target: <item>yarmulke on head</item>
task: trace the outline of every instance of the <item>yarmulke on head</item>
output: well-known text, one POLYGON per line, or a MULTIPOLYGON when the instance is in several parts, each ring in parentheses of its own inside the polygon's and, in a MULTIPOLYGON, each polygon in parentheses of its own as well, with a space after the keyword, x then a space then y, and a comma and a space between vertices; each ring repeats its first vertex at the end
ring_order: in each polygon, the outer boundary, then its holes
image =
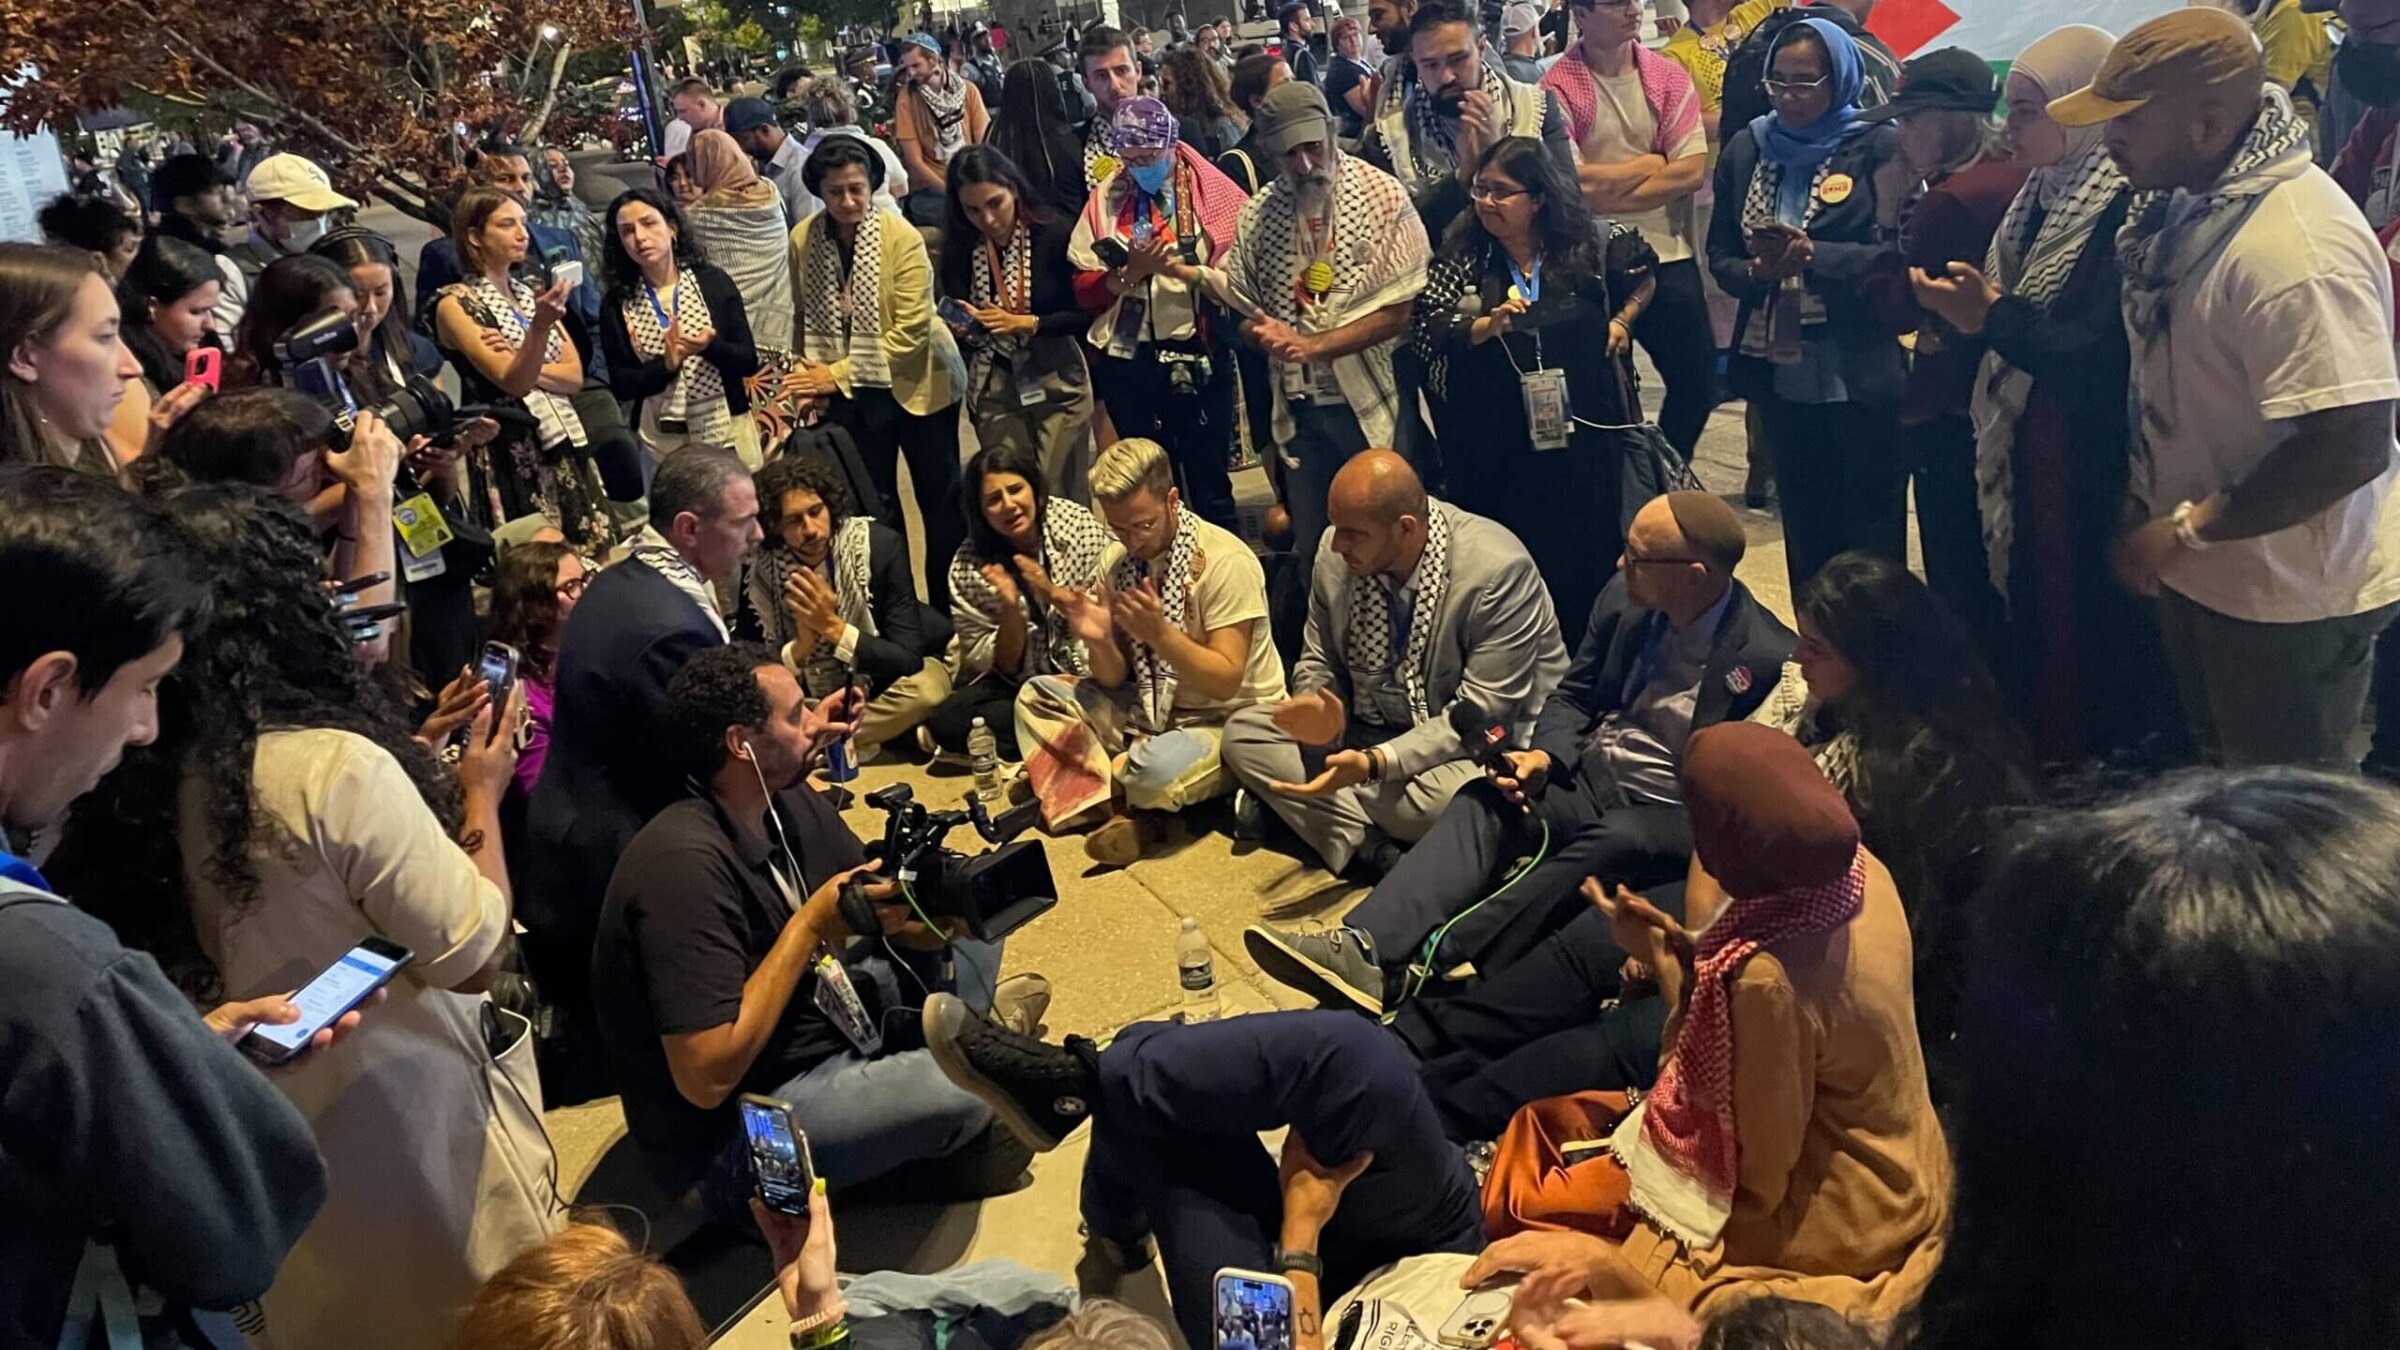
POLYGON ((1721 723, 1693 733, 1685 751, 1680 777, 1697 857, 1711 876, 1735 899, 1749 899, 1832 882, 1847 873, 1861 840, 1858 824, 1842 794, 1830 783, 1804 746, 1783 731, 1748 723, 1721 723))
POLYGON ((1739 517, 1720 498, 1708 492, 1687 490, 1667 493, 1665 499, 1680 531, 1695 553, 1718 569, 1730 573, 1746 555, 1747 537, 1739 517))

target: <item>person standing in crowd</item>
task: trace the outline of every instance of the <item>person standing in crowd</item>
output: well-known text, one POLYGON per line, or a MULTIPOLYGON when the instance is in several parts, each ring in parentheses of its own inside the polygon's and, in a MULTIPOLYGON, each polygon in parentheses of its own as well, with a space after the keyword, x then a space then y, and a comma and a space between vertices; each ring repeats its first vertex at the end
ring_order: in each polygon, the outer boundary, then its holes
MULTIPOLYGON (((682 213, 700 257, 727 276, 740 299, 757 358, 745 395, 751 406, 787 404, 783 376, 793 367, 796 300, 790 232, 777 191, 758 177, 749 159, 725 132, 711 129, 694 134, 689 159, 700 198, 682 213)), ((765 447, 756 428, 735 426, 736 443, 746 463, 757 464, 765 447)), ((782 426, 781 416, 737 421, 763 420, 770 428, 782 426)))
POLYGON ((514 546, 501 558, 492 588, 492 639, 514 646, 520 657, 516 679, 525 692, 525 723, 511 785, 517 811, 523 811, 538 783, 547 758, 554 716, 558 647, 566 624, 592 578, 594 569, 563 542, 539 540, 514 546))
POLYGON ((533 223, 571 235, 576 242, 579 256, 587 261, 601 259, 604 249, 605 226, 576 191, 576 174, 567 152, 556 145, 540 147, 532 165, 535 171, 532 216, 533 223))
MULTIPOLYGON (((586 276, 569 294, 570 321, 561 325, 585 363, 585 382, 573 399, 603 472, 612 488, 638 497, 633 439, 622 425, 622 414, 605 387, 605 361, 596 347, 602 285, 597 257, 584 253, 577 233, 541 222, 536 211, 536 178, 531 154, 521 145, 489 139, 477 147, 469 166, 473 182, 511 194, 525 210, 526 257, 542 275, 564 261, 586 264, 586 276)), ((419 253, 417 282, 421 311, 419 325, 432 332, 437 326, 430 312, 442 290, 464 279, 456 239, 446 234, 428 240, 419 253)))
POLYGON ((1057 598, 1057 590, 1089 591, 1100 583, 1099 561, 1110 540, 1103 526, 1085 506, 1051 491, 1041 461, 1028 446, 995 445, 981 450, 967 463, 962 498, 969 524, 968 538, 950 564, 950 592, 958 652, 957 689, 920 728, 919 743, 931 755, 965 756, 974 719, 982 718, 1004 760, 1020 761, 1013 708, 1026 680, 1043 675, 1088 676, 1089 661, 1057 598))
POLYGON ((1016 705, 1018 744, 1027 751, 1027 777, 1049 830, 1098 824, 1084 844, 1087 855, 1104 864, 1128 866, 1170 835, 1164 816, 1232 789, 1220 755, 1224 719, 1240 707, 1285 697, 1282 666, 1269 631, 1263 567, 1246 543, 1182 506, 1168 455, 1156 442, 1125 439, 1103 451, 1093 469, 1093 491, 1101 517, 1117 540, 1099 559, 1100 584, 1087 592, 1054 586, 1051 593, 1089 660, 1088 677, 1038 676, 1027 680, 1016 705))
POLYGON ((721 129, 723 124, 723 110, 712 85, 706 80, 695 76, 686 78, 672 88, 669 101, 674 114, 664 130, 664 144, 660 148, 662 162, 675 159, 687 152, 694 134, 700 130, 721 129))
POLYGON ((144 240, 144 222, 109 198, 65 193, 50 200, 36 214, 36 222, 47 243, 91 253, 99 260, 112 285, 122 282, 144 240))
POLYGON ((1544 59, 1542 34, 1538 31, 1544 8, 1531 0, 1517 0, 1503 8, 1499 28, 1502 62, 1505 75, 1519 83, 1537 84, 1542 80, 1549 62, 1544 59))
POLYGON ((1245 195, 1178 136, 1177 121, 1158 100, 1140 96, 1118 103, 1110 139, 1119 163, 1100 180, 1069 238, 1068 258, 1077 270, 1076 295, 1093 315, 1088 328, 1095 389, 1118 435, 1160 445, 1168 456, 1185 505, 1209 523, 1231 530, 1237 524, 1229 468, 1235 429, 1235 371, 1223 321, 1210 305, 1202 271, 1219 267, 1235 245, 1245 195))
MULTIPOLYGON (((357 1034, 279 1070, 273 1080, 311 1123, 327 1168, 328 1201, 261 1302, 266 1334, 275 1344, 323 1344, 376 1289, 410 1291, 377 1313, 378 1335, 395 1345, 434 1347, 447 1343, 454 1308, 506 1261, 553 1230, 562 1208, 545 1179, 553 1171, 528 1025, 485 996, 508 954, 511 913, 499 807, 514 767, 521 698, 483 709, 468 726, 455 776, 418 740, 361 664, 330 596, 315 535, 298 512, 260 489, 232 485, 189 489, 169 503, 212 593, 213 615, 192 637, 166 724, 177 729, 124 783, 76 846, 96 890, 147 899, 114 915, 116 926, 199 998, 284 992, 372 937, 416 954, 357 1034)), ((384 436, 387 480, 399 445, 384 436)))
POLYGON ((2012 159, 1993 113, 1999 93, 1989 63, 1963 48, 1945 48, 1917 57, 1904 66, 1902 86, 1891 102, 1862 114, 1862 120, 1896 122, 1899 153, 1886 164, 1890 178, 1876 187, 1879 201, 1899 211, 1900 249, 1881 258, 1865 282, 1894 333, 1916 334, 1898 414, 1898 450, 1904 470, 1913 480, 1914 513, 1927 581, 1978 642, 1987 662, 1997 664, 2010 647, 2003 635, 2003 607, 1986 560, 1976 495, 1975 434, 1969 404, 1984 345, 1917 304, 1908 282, 1910 268, 1945 277, 1952 261, 1978 266, 2029 171, 2012 159))
MULTIPOLYGON (((91 1336, 97 1308, 81 1300, 86 1273, 124 1298, 156 1296, 150 1331, 177 1345, 195 1310, 230 1310, 261 1297, 324 1203, 327 1178, 306 1121, 232 1046, 256 1026, 291 1024, 301 1011, 282 996, 222 1005, 202 1017, 150 957, 127 949, 101 918, 66 900, 31 862, 0 849, 0 1073, 11 1088, 0 1102, 0 1206, 13 1218, 0 1235, 0 1340, 49 1347, 91 1336)), ((11 840, 57 832, 81 798, 160 734, 159 693, 180 662, 188 629, 206 611, 206 588, 173 521, 108 480, 50 465, 0 469, 0 593, 43 598, 12 611, 0 687, 0 823, 11 840)), ((211 1334, 234 1336, 227 1319, 200 1316, 211 1334)))
POLYGON ((1034 1023, 1047 1005, 1047 985, 1019 975, 1006 993, 994 986, 1003 954, 997 944, 956 940, 919 924, 827 798, 807 785, 807 771, 837 731, 811 722, 797 682, 767 647, 747 643, 696 652, 667 687, 661 738, 685 790, 632 840, 610 883, 593 961, 604 1038, 624 1080, 627 1126, 653 1176, 673 1195, 698 1187, 701 1215, 721 1223, 745 1223, 755 1184, 735 1097, 755 1092, 789 1103, 819 1176, 842 1187, 904 1168, 965 1183, 945 1188, 977 1197, 998 1192, 1020 1176, 1029 1152, 994 1132, 992 1111, 946 1080, 930 1054, 883 1033, 887 1018, 940 989, 962 987, 974 1008, 1034 1023), (853 933, 840 903, 844 884, 856 880, 875 904, 882 931, 853 933))
POLYGON ((1229 87, 1230 96, 1244 119, 1245 131, 1235 145, 1216 158, 1216 165, 1248 196, 1257 197, 1280 174, 1280 158, 1264 150, 1259 141, 1259 108, 1267 93, 1290 78, 1288 68, 1277 58, 1265 52, 1253 52, 1233 64, 1229 87))
POLYGON ((246 177, 238 180, 249 205, 250 229, 243 241, 227 246, 225 257, 234 265, 226 280, 227 295, 223 297, 230 318, 220 326, 232 332, 247 302, 249 289, 266 266, 279 257, 304 253, 330 231, 330 213, 357 209, 359 203, 333 190, 325 170, 310 160, 294 154, 275 154, 258 161, 246 177))
POLYGON ((1854 43, 1860 63, 1860 85, 1856 102, 1862 110, 1878 107, 1892 96, 1900 84, 1900 63, 1883 41, 1866 30, 1865 17, 1880 0, 1807 0, 1787 8, 1780 5, 1756 17, 1725 64, 1722 83, 1722 126, 1729 129, 1721 138, 1729 145, 1735 131, 1776 110, 1781 102, 1767 91, 1764 81, 1772 76, 1771 57, 1781 44, 1785 27, 1812 18, 1837 26, 1854 43))
MULTIPOLYGON (((32 244, 0 243, 0 331, 16 335, 16 345, 0 378, 0 464, 52 463, 113 480, 118 459, 107 438, 115 415, 142 368, 118 337, 121 321, 117 298, 96 259, 88 252, 32 244)), ((185 408, 205 391, 180 396, 185 408)))
POLYGON ((1710 144, 1711 168, 1723 142, 1722 123, 1729 60, 1746 38, 1767 16, 1788 7, 1789 0, 1685 0, 1690 16, 1659 48, 1659 54, 1683 67, 1691 77, 1710 144))
POLYGON ((1475 12, 1462 0, 1429 0, 1415 7, 1404 49, 1416 77, 1405 99, 1381 105, 1357 151, 1360 161, 1395 178, 1405 188, 1429 236, 1440 237, 1469 206, 1467 186, 1491 146, 1505 137, 1524 136, 1542 142, 1564 168, 1573 169, 1576 152, 1560 102, 1542 87, 1515 82, 1486 57, 1475 12))
POLYGON ((563 279, 540 292, 513 273, 528 251, 523 206, 516 196, 487 186, 463 193, 449 232, 471 276, 444 289, 435 305, 436 333, 473 400, 516 404, 536 423, 532 433, 513 429, 490 446, 485 502, 475 503, 492 527, 537 515, 581 546, 600 553, 614 541, 614 528, 603 506, 607 496, 572 396, 583 387, 583 360, 561 325, 568 319, 569 287, 563 279))
POLYGON ((1236 118, 1226 72, 1189 47, 1171 50, 1159 65, 1160 101, 1177 117, 1180 137, 1212 163, 1239 141, 1244 129, 1236 118))
POLYGON ((1429 251, 1425 229, 1400 182, 1358 157, 1342 154, 1321 91, 1296 80, 1276 88, 1261 102, 1256 127, 1263 148, 1278 158, 1283 173, 1246 207, 1222 276, 1227 300, 1250 319, 1244 330, 1267 351, 1275 390, 1274 441, 1285 462, 1295 555, 1309 569, 1326 524, 1325 499, 1332 477, 1351 455, 1370 446, 1392 446, 1404 411, 1392 361, 1424 282, 1429 251))
POLYGON ((1009 66, 996 113, 984 144, 1016 166, 1030 188, 1030 201, 1062 218, 1073 219, 1088 198, 1089 187, 1082 170, 1082 143, 1068 120, 1053 66, 1032 57, 1009 66))
POLYGON ((223 142, 218 162, 220 171, 237 187, 245 187, 258 166, 271 156, 272 145, 257 126, 248 120, 235 121, 230 138, 223 142))
POLYGON ((906 536, 898 485, 898 463, 906 456, 922 524, 928 598, 940 609, 948 605, 946 570, 939 561, 953 554, 966 528, 955 507, 959 466, 957 405, 966 382, 955 339, 934 314, 932 272, 922 235, 899 218, 871 207, 884 166, 865 145, 835 137, 813 151, 805 168, 809 188, 826 206, 794 229, 792 251, 803 360, 791 379, 795 393, 825 403, 829 418, 850 431, 882 500, 883 523, 906 536))
POLYGON ((1320 552, 1311 585, 1305 644, 1294 669, 1292 698, 1238 709, 1227 719, 1223 753, 1226 768, 1249 795, 1282 818, 1330 872, 1344 876, 1357 861, 1371 882, 1389 871, 1408 845, 1424 835, 1457 790, 1481 772, 1449 717, 1463 703, 1478 723, 1528 734, 1568 664, 1557 621, 1532 558, 1505 527, 1431 497, 1406 461, 1389 449, 1371 449, 1351 459, 1334 478, 1328 500, 1330 551, 1320 552))
POLYGON ((1412 340, 1426 373, 1425 390, 1451 478, 1450 499, 1463 509, 1510 524, 1538 566, 1568 642, 1577 641, 1614 569, 1626 504, 1628 450, 1619 431, 1642 420, 1629 371, 1631 332, 1654 292, 1652 251, 1638 230, 1593 219, 1576 184, 1537 141, 1513 136, 1495 144, 1473 182, 1474 212, 1457 223, 1430 268, 1412 323, 1412 340), (1519 330, 1528 307, 1544 296, 1572 298, 1563 319, 1519 330), (1563 401, 1537 426, 1527 391, 1563 380, 1563 401))
POLYGON ((240 320, 240 306, 235 296, 243 292, 243 280, 238 267, 226 252, 235 239, 237 216, 234 205, 235 187, 207 155, 189 154, 171 156, 160 164, 152 179, 152 204, 158 219, 155 232, 209 251, 222 274, 214 327, 221 334, 231 334, 240 320))
POLYGON ((527 831, 535 876, 541 879, 517 904, 528 971, 571 1028, 589 1036, 591 945, 599 908, 618 857, 642 825, 676 797, 681 767, 663 748, 661 708, 667 683, 693 651, 727 642, 730 630, 716 595, 738 583, 742 559, 761 537, 755 488, 749 472, 732 453, 689 446, 662 463, 648 495, 649 520, 624 561, 605 569, 589 584, 558 644, 550 758, 528 804, 527 831))
POLYGON ((748 380, 760 366, 745 303, 732 276, 703 259, 675 206, 650 189, 637 188, 620 195, 609 207, 603 256, 610 286, 602 314, 602 340, 610 356, 611 386, 617 397, 640 407, 637 426, 650 471, 676 450, 696 444, 734 451, 747 462, 758 459, 758 440, 749 416, 748 380))
POLYGON ((1372 109, 1373 70, 1362 58, 1363 29, 1355 18, 1345 17, 1336 21, 1331 30, 1332 57, 1324 74, 1323 91, 1340 124, 1339 134, 1344 143, 1354 143, 1364 134, 1366 117, 1372 109))
POLYGON ((795 227, 823 206, 807 185, 806 160, 828 138, 843 137, 862 141, 885 165, 884 178, 872 197, 875 208, 896 215, 902 214, 900 203, 893 193, 893 184, 906 184, 906 170, 895 151, 860 125, 861 110, 848 84, 832 76, 814 78, 802 88, 801 102, 811 130, 804 141, 795 174, 798 184, 798 205, 792 220, 795 227))
POLYGON ((804 143, 786 133, 778 120, 774 106, 760 97, 743 97, 727 105, 724 119, 726 132, 754 162, 761 177, 773 186, 783 203, 786 229, 798 222, 806 192, 798 167, 805 157, 804 143))
MULTIPOLYGON (((236 331, 221 382, 227 390, 266 385, 295 388, 304 377, 305 368, 288 366, 278 353, 279 340, 292 329, 332 309, 353 320, 360 306, 349 273, 339 264, 310 252, 276 260, 254 279, 241 326, 236 331)), ((358 353, 355 348, 329 358, 337 373, 346 371, 358 353)), ((312 387, 303 392, 340 401, 332 388, 312 387)), ((305 376, 313 386, 319 382, 312 376, 305 376)))
POLYGON ((895 114, 894 139, 908 174, 909 195, 902 205, 912 224, 938 225, 942 219, 947 163, 967 145, 981 142, 989 120, 980 90, 945 64, 938 43, 930 34, 919 32, 910 37, 898 64, 908 83, 895 114))
POLYGON ((1998 669, 2044 762, 2070 762, 2131 746, 2174 716, 2157 691, 2170 687, 2149 606, 2118 583, 2108 562, 2127 492, 2129 422, 2123 411, 2129 359, 2114 241, 2128 209, 2129 189, 2104 143, 2102 127, 2065 128, 2049 119, 2048 104, 2089 84, 2116 40, 2102 29, 2075 24, 2046 35, 2020 54, 2007 80, 2007 132, 2014 160, 2031 174, 1998 226, 1985 265, 1951 261, 1911 271, 1917 302, 1955 330, 1988 345, 1971 392, 1977 500, 1988 575, 2007 605, 2008 645, 2017 657, 1998 669))
POLYGON ((1793 648, 1793 636, 1733 574, 1748 545, 1738 516, 1711 493, 1678 491, 1652 500, 1634 517, 1618 579, 1601 595, 1570 668, 1542 707, 1528 749, 1507 751, 1507 770, 1460 788, 1426 835, 1336 929, 1309 933, 1261 925, 1245 932, 1246 948, 1265 974, 1289 987, 1379 1016, 1412 992, 1411 966, 1443 971, 1469 960, 1485 970, 1505 967, 1562 924, 1583 878, 1609 875, 1639 886, 1668 881, 1683 871, 1691 842, 1679 777, 1686 744, 1701 728, 1748 717, 1764 700, 1793 648), (1519 856, 1538 860, 1503 891, 1495 891, 1519 856))
POLYGON ((2221 10, 2185 9, 2144 24, 2120 39, 2087 88, 2053 103, 2050 116, 2068 127, 2108 122, 2105 143, 2138 196, 2118 242, 2132 355, 2133 495, 2144 517, 2117 545, 2117 572, 2133 590, 2156 595, 2168 660, 2195 744, 2222 762, 2346 765, 2369 685, 2372 643, 2400 599, 2400 542, 2392 502, 2394 372, 2391 269, 2360 216, 2308 154, 2306 131, 2281 88, 2268 86, 2256 41, 2245 24, 2221 10), (2169 210, 2186 198, 2200 209, 2169 210))
POLYGON ((913 731, 951 692, 951 674, 942 659, 952 634, 945 614, 917 599, 903 535, 851 509, 839 467, 818 456, 789 455, 761 470, 756 481, 764 540, 749 560, 745 596, 750 616, 813 701, 840 695, 846 685, 856 684, 868 700, 856 715, 855 754, 859 763, 870 761, 884 743, 913 731))
POLYGON ((396 248, 386 237, 354 226, 334 232, 311 249, 313 255, 333 262, 344 270, 357 303, 356 318, 362 330, 362 348, 343 364, 344 376, 362 402, 382 402, 415 377, 433 379, 441 372, 441 353, 431 340, 409 326, 410 306, 396 248))
POLYGON ((1298 0, 1282 5, 1278 14, 1280 45, 1280 53, 1289 68, 1292 78, 1301 83, 1315 85, 1320 83, 1318 61, 1309 41, 1314 31, 1313 18, 1309 5, 1298 0))
POLYGON ((213 313, 223 288, 215 257, 201 248, 161 233, 146 241, 119 289, 123 341, 137 358, 152 401, 183 383, 187 354, 201 346, 222 347, 213 325, 213 313))
POLYGON ((1016 444, 1036 455, 1053 490, 1079 503, 1088 502, 1088 449, 1094 406, 1091 378, 1079 334, 1088 324, 1075 292, 1076 271, 1068 255, 1073 223, 1053 214, 1011 160, 988 146, 968 147, 952 165, 939 279, 941 294, 963 307, 972 324, 956 336, 968 346, 967 410, 981 446, 1016 444))
POLYGON ((1709 146, 1693 84, 1686 70, 1652 51, 1640 39, 1640 0, 1573 0, 1578 38, 1541 82, 1563 104, 1582 161, 1577 174, 1589 208, 1638 229, 1657 257, 1654 294, 1641 309, 1633 334, 1660 372, 1665 394, 1657 421, 1668 442, 1689 461, 1715 401, 1716 347, 1701 275, 1695 200, 1706 183, 1709 146))
POLYGON ((1886 214, 1878 200, 1885 164, 1898 152, 1893 129, 1857 118, 1864 77, 1857 46, 1839 23, 1812 16, 1780 28, 1770 72, 1776 107, 1730 137, 1716 171, 1716 202, 1707 243, 1710 266, 1721 288, 1740 301, 1731 371, 1733 391, 1755 402, 1774 453, 1786 535, 1786 571, 1795 590, 1834 554, 1855 548, 1904 559, 1907 493, 1896 452, 1894 411, 1905 377, 1900 346, 1857 285, 1883 251, 1886 214))
POLYGON ((2247 17, 2262 50, 2267 81, 2284 90, 2313 139, 2321 106, 2332 92, 2335 42, 2324 15, 2303 0, 2231 0, 2228 9, 2247 17))
POLYGON ((1082 159, 1087 191, 1096 194, 1104 180, 1119 167, 1118 148, 1115 138, 1115 115, 1121 104, 1138 96, 1141 74, 1129 37, 1119 29, 1097 24, 1085 33, 1077 48, 1078 73, 1094 106, 1088 120, 1082 159))

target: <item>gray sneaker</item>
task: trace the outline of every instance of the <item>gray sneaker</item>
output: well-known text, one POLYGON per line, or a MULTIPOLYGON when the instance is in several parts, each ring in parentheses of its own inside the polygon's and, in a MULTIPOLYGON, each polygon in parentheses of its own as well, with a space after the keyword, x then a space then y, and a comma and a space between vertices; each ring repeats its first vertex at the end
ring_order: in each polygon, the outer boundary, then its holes
POLYGON ((1294 931, 1263 924, 1248 927, 1243 934, 1247 953, 1264 974, 1282 984, 1327 1004, 1346 1004, 1376 1018, 1383 1013, 1384 976, 1376 960, 1371 939, 1357 930, 1339 927, 1316 931, 1294 931))

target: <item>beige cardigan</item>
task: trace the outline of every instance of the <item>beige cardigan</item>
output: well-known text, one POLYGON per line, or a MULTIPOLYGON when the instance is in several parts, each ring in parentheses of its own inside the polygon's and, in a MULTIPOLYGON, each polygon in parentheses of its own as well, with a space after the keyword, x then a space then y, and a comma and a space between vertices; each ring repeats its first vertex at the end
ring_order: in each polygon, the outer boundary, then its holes
MULTIPOLYGON (((956 405, 965 384, 965 366, 949 328, 935 319, 929 256, 920 231, 897 220, 886 220, 882 234, 883 274, 878 288, 883 348, 891 376, 891 394, 906 412, 924 417, 956 405)), ((791 231, 791 261, 795 290, 807 283, 801 260, 813 230, 833 228, 829 211, 819 210, 803 220, 791 231)), ((829 368, 844 396, 855 396, 848 358, 833 361, 829 368)), ((793 350, 804 350, 797 327, 805 323, 806 303, 796 303, 793 350)))
POLYGON ((1914 1303, 1940 1259, 1949 1216, 1951 1160, 1930 1099, 1914 1014, 1912 943, 1903 909, 1888 870, 1869 854, 1866 899, 1859 917, 1837 931, 1784 941, 1751 957, 1736 974, 1731 992, 1739 1179, 1728 1223, 1716 1247, 1693 1254, 1646 1222, 1625 1239, 1623 1254, 1655 1287, 1703 1316, 1746 1297, 1770 1294, 1824 1304, 1857 1320, 1885 1320, 1914 1303))

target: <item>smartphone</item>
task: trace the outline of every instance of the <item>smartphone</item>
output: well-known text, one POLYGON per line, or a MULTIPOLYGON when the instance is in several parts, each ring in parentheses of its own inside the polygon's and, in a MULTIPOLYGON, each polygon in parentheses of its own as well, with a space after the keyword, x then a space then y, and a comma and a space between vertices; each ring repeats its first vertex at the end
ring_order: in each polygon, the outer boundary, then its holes
POLYGON ((184 382, 201 384, 213 393, 219 391, 223 353, 219 348, 203 343, 186 354, 184 382))
POLYGON ((344 608, 337 602, 340 617, 356 641, 368 641, 378 636, 384 620, 395 618, 407 612, 408 607, 405 602, 394 602, 361 608, 344 608))
POLYGON ((1456 1350, 1486 1350, 1504 1330, 1507 1316, 1513 1300, 1513 1285, 1505 1287, 1484 1287, 1470 1292, 1445 1322, 1437 1334, 1440 1343, 1456 1350))
POLYGON ((769 1208, 788 1215, 807 1216, 816 1179, 805 1133, 793 1122, 790 1105, 786 1101, 755 1094, 745 1094, 739 1098, 743 1126, 753 1168, 763 1203, 769 1208))
POLYGON ((952 328, 970 333, 981 331, 984 325, 956 298, 944 296, 937 303, 937 314, 952 328))
POLYGON ((487 686, 493 712, 487 744, 497 740, 502 728, 503 715, 516 680, 521 658, 517 649, 506 643, 494 641, 484 644, 475 669, 487 686))
POLYGON ((327 592, 338 610, 346 612, 356 605, 358 596, 364 591, 387 582, 391 575, 385 571, 379 571, 336 583, 329 584, 327 592))
POLYGON ((1130 251, 1123 242, 1112 238, 1104 238, 1093 241, 1092 246, 1093 252, 1108 269, 1122 268, 1130 258, 1130 251))
POLYGON ((551 270, 553 284, 564 282, 570 291, 579 288, 583 283, 585 272, 584 265, 581 261, 571 259, 555 263, 551 270))
POLYGON ((281 1026, 257 1026, 244 1036, 239 1047, 251 1060, 268 1066, 284 1064, 299 1055, 317 1033, 360 1005, 414 959, 412 950, 380 938, 370 936, 359 943, 291 997, 303 1014, 297 1022, 281 1026))
POLYGON ((1290 1280, 1280 1275, 1230 1268, 1221 1269, 1215 1279, 1215 1350, 1294 1350, 1293 1323, 1294 1292, 1290 1280))

